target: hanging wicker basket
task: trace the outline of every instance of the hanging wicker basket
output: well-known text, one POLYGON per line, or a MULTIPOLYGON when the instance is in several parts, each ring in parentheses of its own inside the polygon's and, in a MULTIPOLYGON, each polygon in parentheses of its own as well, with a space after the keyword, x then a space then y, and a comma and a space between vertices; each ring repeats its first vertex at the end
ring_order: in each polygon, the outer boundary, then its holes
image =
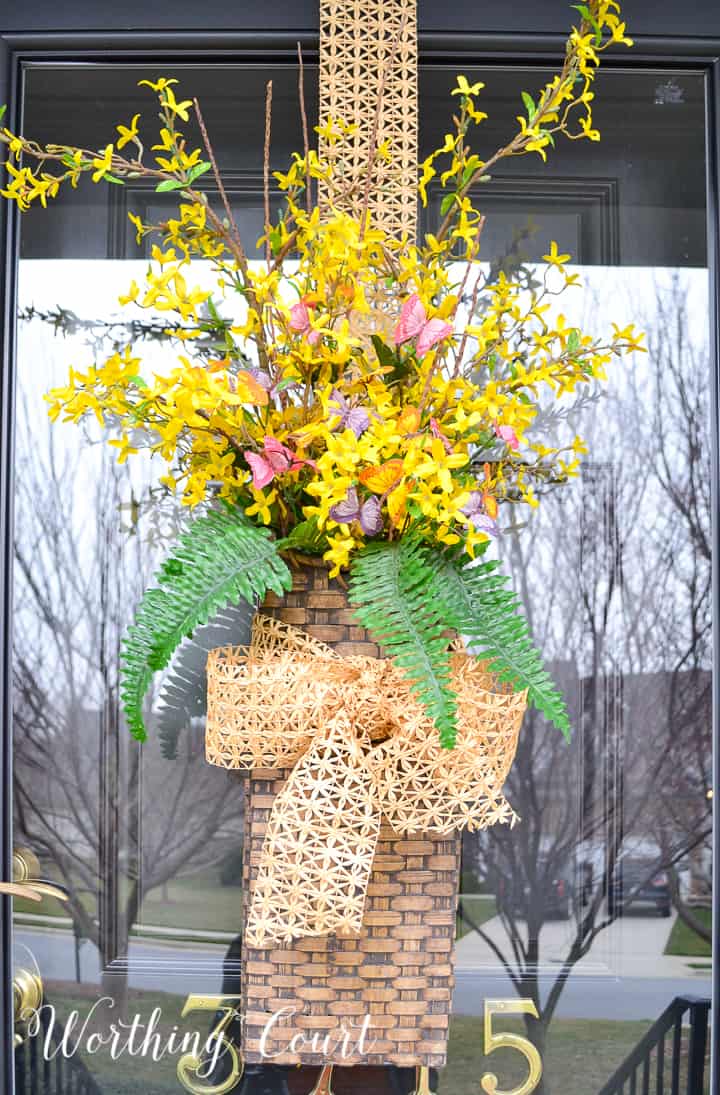
MULTIPOLYGON (((245 785, 244 924, 242 983, 242 1053, 247 1062, 271 1061, 276 1064, 444 1066, 453 983, 453 959, 460 858, 461 832, 455 821, 445 823, 446 831, 402 833, 403 809, 392 812, 394 829, 384 815, 373 838, 363 893, 359 881, 369 824, 365 818, 353 846, 354 892, 342 896, 349 911, 341 920, 322 919, 324 934, 314 934, 306 913, 293 919, 293 907, 286 904, 288 887, 274 893, 267 874, 277 858, 292 870, 297 860, 286 854, 295 837, 273 819, 273 810, 288 787, 293 754, 304 752, 290 734, 282 735, 273 749, 285 766, 259 767, 265 757, 262 730, 251 707, 243 709, 246 680, 239 687, 234 672, 244 652, 215 651, 209 662, 208 761, 228 767, 250 769, 245 785), (262 938, 286 917, 290 925, 287 938, 262 938), (248 746, 247 725, 256 734, 248 746), (258 918, 258 902, 266 911, 258 918)), ((350 612, 344 583, 329 578, 326 566, 320 560, 305 560, 294 568, 293 590, 282 599, 270 594, 261 613, 296 629, 347 661, 379 658, 381 652, 350 612)), ((501 689, 486 706, 498 728, 491 767, 496 788, 495 820, 513 821, 514 815, 499 792, 514 755, 525 699, 501 689)), ((320 849, 334 837, 331 797, 329 830, 306 834, 320 849)), ((345 707, 362 702, 362 695, 345 686, 345 707)), ((398 762, 387 754, 377 768, 377 787, 382 784, 382 767, 398 762)), ((387 748, 380 731, 378 742, 365 741, 371 753, 387 748)), ((346 756, 335 747, 331 762, 342 764, 346 756)), ((300 673, 297 705, 306 705, 300 673)), ((301 882, 306 887, 318 884, 318 875, 301 882)), ((318 798, 317 782, 309 798, 318 798)))

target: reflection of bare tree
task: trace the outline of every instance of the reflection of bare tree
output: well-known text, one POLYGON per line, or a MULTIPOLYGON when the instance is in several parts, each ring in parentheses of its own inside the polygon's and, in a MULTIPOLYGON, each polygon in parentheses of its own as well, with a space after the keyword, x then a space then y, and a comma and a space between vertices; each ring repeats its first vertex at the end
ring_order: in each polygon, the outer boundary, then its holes
POLYGON ((38 445, 31 431, 32 416, 24 406, 17 460, 14 692, 16 833, 66 884, 71 894, 69 908, 77 936, 93 940, 105 965, 127 954, 128 934, 138 919, 145 894, 176 876, 190 874, 216 863, 238 839, 238 795, 229 776, 206 765, 199 745, 188 735, 174 762, 164 761, 155 742, 141 749, 129 739, 119 716, 118 671, 120 642, 134 606, 151 573, 152 553, 141 524, 123 532, 131 489, 127 470, 118 467, 104 446, 65 448, 57 432, 38 445))
MULTIPOLYGON (((168 346, 167 323, 160 319, 132 319, 125 316, 109 319, 80 316, 71 309, 59 304, 47 309, 38 308, 31 304, 18 310, 17 317, 20 322, 45 324, 58 336, 65 338, 81 336, 94 353, 100 355, 118 351, 129 345, 133 346, 143 343, 154 343, 164 346, 168 346)), ((196 358, 208 358, 224 352, 224 343, 216 337, 217 327, 220 317, 215 316, 213 320, 213 335, 193 339, 193 353, 196 358)), ((222 321, 224 328, 229 331, 233 320, 229 318, 222 321)), ((188 327, 188 331, 195 331, 194 327, 188 327)))
POLYGON ((709 445, 707 435, 707 352, 693 345, 683 290, 678 281, 660 291, 652 324, 650 364, 627 378, 601 408, 592 448, 601 461, 586 468, 580 489, 547 498, 526 531, 508 539, 508 559, 531 620, 531 628, 569 697, 576 736, 568 748, 536 714, 526 716, 517 759, 508 781, 509 796, 522 820, 511 832, 498 827, 477 840, 473 855, 489 888, 497 894, 503 933, 480 931, 521 995, 535 1000, 541 1018, 527 1018, 528 1033, 541 1051, 567 979, 617 913, 605 900, 619 860, 630 848, 642 846, 649 881, 663 871, 669 874, 680 914, 693 926, 698 922, 678 884, 678 865, 685 860, 707 862, 702 850, 710 838, 710 648, 709 445), (543 926, 556 915, 570 915, 565 941, 549 958, 541 945, 543 926), (541 995, 541 977, 549 992, 541 995))
POLYGON ((711 654, 712 638, 711 585, 711 466, 708 427, 708 391, 710 371, 707 355, 693 340, 688 292, 677 273, 668 292, 657 294, 657 318, 649 346, 657 366, 652 405, 645 411, 646 432, 656 440, 650 451, 652 466, 662 491, 666 517, 662 527, 662 545, 674 560, 672 604, 664 598, 665 625, 656 637, 665 664, 672 667, 663 742, 669 756, 665 777, 658 789, 656 833, 667 856, 678 846, 688 848, 689 891, 682 890, 674 864, 669 873, 679 916, 709 943, 711 930, 693 913, 693 902, 709 899, 712 832, 710 723, 712 706, 711 654))

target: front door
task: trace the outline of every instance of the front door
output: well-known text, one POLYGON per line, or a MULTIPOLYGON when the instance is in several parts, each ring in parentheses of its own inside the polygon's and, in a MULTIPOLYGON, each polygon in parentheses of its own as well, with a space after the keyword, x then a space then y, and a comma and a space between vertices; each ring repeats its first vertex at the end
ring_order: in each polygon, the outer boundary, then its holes
MULTIPOLYGON (((528 715, 508 790, 520 824, 465 838, 449 1063, 435 1083, 447 1095, 474 1091, 597 1095, 643 1038, 637 1091, 646 1073, 661 1085, 704 1064, 707 1006, 672 1004, 681 997, 709 998, 712 805, 711 523, 710 398, 713 359, 709 312, 705 82, 701 72, 639 66, 607 71, 598 81, 596 117, 601 143, 559 146, 546 166, 525 156, 486 184, 483 260, 529 278, 554 239, 588 287, 562 301, 567 320, 598 329, 635 322, 646 330, 649 354, 610 368, 610 388, 564 409, 556 429, 590 438, 592 453, 572 488, 520 517, 500 548, 551 668, 568 697, 575 737, 569 747, 536 715, 528 715)), ((18 275, 14 477, 12 793, 17 879, 42 879, 59 890, 13 900, 12 939, 17 1004, 31 1022, 17 1022, 14 1075, 17 1095, 203 1091, 308 1091, 288 1069, 242 1078, 239 1025, 243 820, 240 780, 203 761, 203 653, 189 647, 152 697, 150 742, 141 748, 127 735, 118 704, 118 651, 135 602, 182 525, 183 510, 157 488, 157 468, 138 454, 119 464, 95 428, 49 427, 43 395, 48 388, 134 337, 150 367, 166 353, 162 318, 121 309, 117 301, 147 262, 126 214, 163 219, 173 198, 142 187, 86 184, 21 220, 18 275)), ((274 80, 273 168, 283 169, 302 142, 295 65, 34 63, 24 72, 23 129, 31 137, 103 148, 120 122, 149 107, 139 79, 177 75, 184 93, 199 97, 240 229, 248 240, 261 235, 264 87, 274 80)), ((463 65, 469 81, 484 80, 485 149, 495 150, 519 109, 520 93, 545 83, 542 66, 482 62, 463 65)), ((435 62, 421 73, 421 157, 439 141, 458 65, 435 62)), ((217 629, 214 642, 243 641, 249 622, 242 615, 217 629)), ((440 197, 430 191, 424 229, 438 223, 440 197)), ((316 70, 307 66, 308 106, 314 117, 316 70)))

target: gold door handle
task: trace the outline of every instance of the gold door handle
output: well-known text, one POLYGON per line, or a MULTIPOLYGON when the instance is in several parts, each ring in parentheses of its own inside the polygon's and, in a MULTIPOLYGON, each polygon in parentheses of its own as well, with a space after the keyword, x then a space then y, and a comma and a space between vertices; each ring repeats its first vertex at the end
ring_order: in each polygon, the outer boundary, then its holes
POLYGON ((69 893, 64 887, 57 883, 45 880, 40 877, 40 865, 35 855, 27 849, 15 849, 13 853, 13 882, 0 882, 0 892, 12 896, 21 897, 40 902, 43 896, 52 897, 61 901, 69 901, 69 893))
POLYGON ((6 894, 12 896, 25 898, 36 901, 41 901, 41 894, 27 886, 14 883, 0 882, 0 894, 6 894))
POLYGON ((16 972, 13 982, 14 1017, 15 1029, 14 1042, 16 1047, 22 1044, 25 1039, 26 1033, 25 1026, 36 1011, 41 1007, 43 1000, 43 985, 39 974, 25 969, 21 969, 16 972))
POLYGON ((26 897, 32 900, 41 901, 43 896, 52 897, 57 900, 65 902, 69 901, 69 893, 65 888, 57 883, 36 879, 31 879, 26 884, 10 883, 0 883, 0 893, 4 892, 15 896, 26 897))

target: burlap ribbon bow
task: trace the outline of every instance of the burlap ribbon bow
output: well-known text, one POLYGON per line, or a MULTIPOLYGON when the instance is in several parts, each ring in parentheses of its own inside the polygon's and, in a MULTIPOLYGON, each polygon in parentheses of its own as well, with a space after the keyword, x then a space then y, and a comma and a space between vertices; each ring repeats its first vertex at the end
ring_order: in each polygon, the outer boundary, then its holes
POLYGON ((458 739, 454 750, 441 749, 436 728, 415 698, 407 682, 390 661, 359 656, 343 658, 321 642, 274 618, 256 615, 250 647, 216 649, 209 655, 206 754, 210 763, 233 769, 293 769, 273 806, 244 932, 255 947, 310 935, 359 933, 376 844, 383 815, 397 833, 448 832, 459 828, 481 829, 500 822, 513 824, 515 816, 501 791, 515 753, 526 697, 498 683, 475 658, 456 650, 452 656, 452 682, 458 702, 458 739))

